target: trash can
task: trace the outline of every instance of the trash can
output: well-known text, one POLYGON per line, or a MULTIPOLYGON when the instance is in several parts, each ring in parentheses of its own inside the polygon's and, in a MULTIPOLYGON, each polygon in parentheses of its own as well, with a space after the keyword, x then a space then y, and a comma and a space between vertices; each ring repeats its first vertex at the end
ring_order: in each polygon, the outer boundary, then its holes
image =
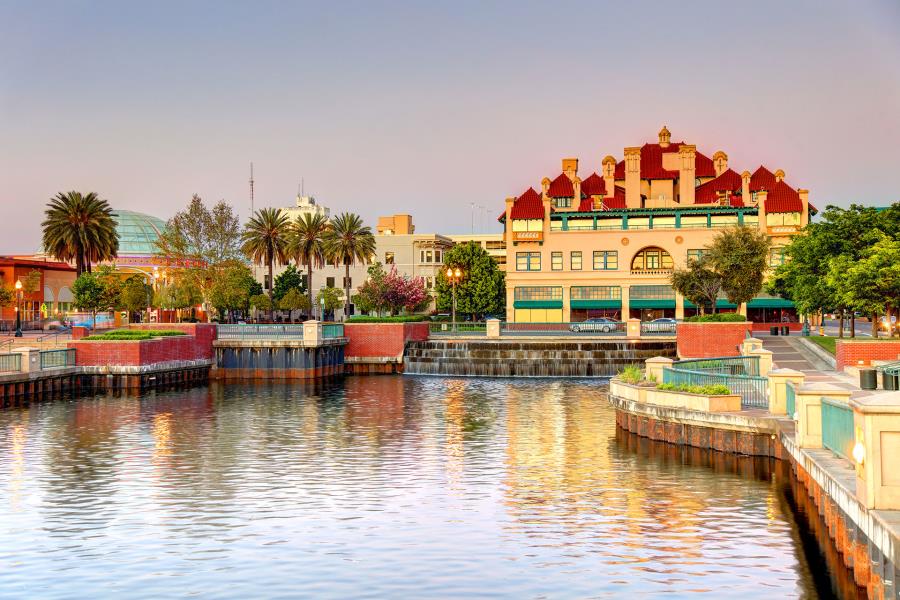
POLYGON ((779 330, 778 326, 771 326, 770 329, 770 335, 775 336, 777 336, 779 332, 779 330))
POLYGON ((886 391, 897 391, 900 387, 900 375, 887 373, 888 372, 882 372, 882 388, 886 391))
POLYGON ((788 336, 790 335, 790 331, 789 326, 782 326, 782 332, 781 332, 783 336, 788 336))
POLYGON ((877 389, 877 384, 876 371, 873 369, 860 369, 860 388, 864 390, 873 390, 877 389))

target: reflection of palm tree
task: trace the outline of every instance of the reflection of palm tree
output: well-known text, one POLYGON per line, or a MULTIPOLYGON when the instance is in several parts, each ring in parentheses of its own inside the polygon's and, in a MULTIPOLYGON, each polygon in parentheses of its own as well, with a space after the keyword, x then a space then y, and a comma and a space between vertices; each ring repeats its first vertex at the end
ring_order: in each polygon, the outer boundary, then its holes
POLYGON ((307 269, 307 286, 310 313, 311 315, 314 305, 314 299, 312 281, 313 268, 323 268, 325 260, 325 235, 329 227, 329 223, 325 215, 305 213, 293 224, 292 232, 289 238, 288 253, 300 265, 305 265, 307 269))
POLYGON ((65 193, 60 193, 48 203, 43 224, 43 247, 46 252, 62 261, 76 261, 76 276, 80 276, 83 271, 91 272, 91 264, 113 259, 117 254, 119 243, 115 222, 112 217, 112 211, 106 200, 102 200, 93 192, 83 195, 79 192, 72 191, 65 193))
POLYGON ((344 288, 345 292, 345 303, 344 310, 345 318, 349 315, 350 293, 350 267, 358 262, 368 261, 375 253, 375 240, 370 228, 363 225, 363 221, 358 215, 350 213, 343 213, 332 221, 332 225, 325 235, 326 257, 337 264, 343 264, 345 268, 344 288))
POLYGON ((258 264, 265 264, 268 268, 268 293, 270 302, 269 315, 272 319, 274 302, 273 293, 274 286, 273 277, 274 264, 277 260, 279 264, 284 264, 287 259, 287 250, 289 217, 279 209, 262 208, 248 222, 242 235, 242 250, 246 256, 258 264))

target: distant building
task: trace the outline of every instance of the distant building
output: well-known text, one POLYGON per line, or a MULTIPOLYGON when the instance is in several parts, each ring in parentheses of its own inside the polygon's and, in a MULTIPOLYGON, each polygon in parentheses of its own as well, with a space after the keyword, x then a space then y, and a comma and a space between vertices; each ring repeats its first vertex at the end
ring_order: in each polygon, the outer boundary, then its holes
POLYGON ((295 199, 295 205, 281 208, 282 212, 286 213, 289 217, 291 221, 295 221, 304 214, 319 215, 329 218, 331 213, 328 208, 318 204, 313 196, 306 196, 298 195, 295 199))
MULTIPOLYGON (((41 319, 62 315, 74 309, 71 287, 75 279, 75 268, 69 264, 49 259, 31 256, 0 256, 0 282, 8 289, 14 291, 17 279, 23 281, 33 271, 40 272, 40 282, 32 292, 24 294, 20 305, 22 312, 21 320, 26 328, 38 327, 41 319)), ((15 328, 16 302, 11 305, 0 307, 0 331, 10 331, 15 328)))
POLYGON ((505 270, 507 257, 506 250, 506 243, 503 233, 493 233, 491 234, 449 234, 446 236, 456 244, 467 243, 472 242, 482 247, 494 260, 497 264, 500 270, 505 270))

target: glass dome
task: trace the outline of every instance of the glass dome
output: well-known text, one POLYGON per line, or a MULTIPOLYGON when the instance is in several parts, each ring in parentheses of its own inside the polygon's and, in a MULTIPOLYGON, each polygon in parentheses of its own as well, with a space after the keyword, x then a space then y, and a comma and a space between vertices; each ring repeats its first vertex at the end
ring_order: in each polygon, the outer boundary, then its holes
POLYGON ((143 256, 151 256, 157 251, 155 243, 165 227, 165 222, 156 217, 141 213, 123 210, 113 210, 112 217, 116 223, 116 229, 119 236, 119 245, 118 256, 134 255, 143 256))

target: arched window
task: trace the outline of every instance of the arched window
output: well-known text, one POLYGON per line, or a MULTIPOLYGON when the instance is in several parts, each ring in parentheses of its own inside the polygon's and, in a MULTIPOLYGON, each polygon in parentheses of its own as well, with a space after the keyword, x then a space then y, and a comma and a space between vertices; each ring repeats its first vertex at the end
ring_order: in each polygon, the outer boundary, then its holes
POLYGON ((632 260, 631 271, 638 271, 668 269, 673 269, 673 260, 670 254, 666 251, 658 247, 647 247, 638 252, 632 260))

